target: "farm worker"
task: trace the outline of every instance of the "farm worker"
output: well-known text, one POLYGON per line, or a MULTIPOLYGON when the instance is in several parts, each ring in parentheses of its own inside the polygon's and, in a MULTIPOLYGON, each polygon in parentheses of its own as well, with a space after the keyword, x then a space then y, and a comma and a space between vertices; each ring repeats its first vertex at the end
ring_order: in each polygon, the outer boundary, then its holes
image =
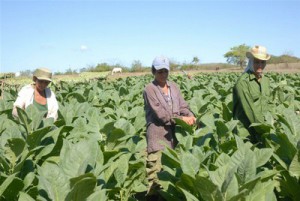
POLYGON ((161 151, 167 146, 170 148, 174 148, 177 144, 175 136, 175 122, 173 118, 180 118, 188 124, 191 125, 195 124, 196 120, 188 105, 182 96, 179 89, 176 84, 167 80, 170 70, 168 58, 161 56, 154 58, 152 65, 152 73, 154 76, 154 80, 146 86, 143 93, 144 101, 144 107, 146 115, 146 120, 147 126, 146 130, 147 150, 148 155, 147 160, 147 169, 149 184, 149 188, 148 192, 158 186, 156 173, 161 170, 161 151))
POLYGON ((54 118, 54 120, 57 120, 58 114, 58 103, 55 95, 48 86, 51 81, 52 83, 52 73, 49 69, 45 68, 40 68, 36 69, 33 75, 33 79, 34 83, 25 86, 19 91, 18 96, 15 102, 14 103, 13 111, 13 115, 17 117, 18 116, 17 111, 17 107, 24 109, 30 105, 32 104, 38 108, 41 112, 45 112, 46 114, 46 118, 54 118))
POLYGON ((249 138, 252 143, 256 143, 260 142, 260 135, 263 134, 262 131, 249 126, 253 123, 264 123, 264 118, 263 114, 269 110, 271 102, 268 100, 271 95, 270 86, 270 82, 268 78, 263 75, 263 71, 266 66, 266 61, 270 59, 271 56, 268 54, 266 48, 262 46, 256 45, 249 50, 246 54, 247 58, 249 59, 247 67, 236 83, 233 89, 233 118, 239 120, 245 128, 249 131, 250 135, 249 138))

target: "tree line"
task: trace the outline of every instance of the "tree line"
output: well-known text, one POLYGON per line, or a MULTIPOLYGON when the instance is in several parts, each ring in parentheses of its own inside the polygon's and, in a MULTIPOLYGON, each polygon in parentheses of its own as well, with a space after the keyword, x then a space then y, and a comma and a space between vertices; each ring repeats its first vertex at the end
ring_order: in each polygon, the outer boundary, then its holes
MULTIPOLYGON (((201 64, 199 57, 195 56, 192 58, 190 62, 185 62, 181 63, 174 61, 170 60, 170 67, 171 71, 182 70, 218 69, 223 68, 227 68, 239 66, 239 67, 244 68, 247 64, 247 60, 246 53, 251 47, 245 44, 241 44, 233 47, 227 52, 223 56, 227 59, 227 64, 221 63, 201 64)), ((69 68, 64 72, 54 72, 55 75, 59 75, 64 74, 66 75, 71 74, 76 74, 84 72, 105 72, 110 71, 114 68, 122 68, 124 72, 150 72, 151 66, 143 66, 140 60, 134 60, 129 68, 119 64, 109 64, 105 62, 92 66, 85 67, 78 70, 76 70, 69 68)), ((300 58, 294 56, 290 53, 285 53, 279 56, 271 55, 271 59, 267 62, 270 64, 289 63, 295 63, 300 62, 300 58)), ((28 70, 20 71, 20 76, 32 76, 33 71, 28 70)))
MULTIPOLYGON (((251 47, 245 44, 240 44, 242 45, 235 46, 231 48, 228 52, 224 54, 224 56, 227 60, 228 63, 239 66, 243 69, 246 65, 248 60, 246 56, 246 53, 250 48, 251 47)), ((300 62, 300 58, 294 56, 290 53, 284 53, 283 55, 279 56, 271 55, 271 57, 269 61, 268 60, 268 64, 290 63, 295 63, 300 62)))

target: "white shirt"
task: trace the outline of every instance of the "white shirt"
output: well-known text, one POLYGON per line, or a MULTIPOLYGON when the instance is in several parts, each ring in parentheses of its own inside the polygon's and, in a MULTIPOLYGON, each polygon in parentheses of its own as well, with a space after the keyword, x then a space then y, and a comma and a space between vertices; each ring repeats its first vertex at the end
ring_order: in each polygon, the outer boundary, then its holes
MULTIPOLYGON (((33 104, 34 96, 34 87, 30 84, 25 86, 19 91, 18 96, 15 102, 14 103, 13 114, 14 116, 18 116, 16 107, 18 107, 24 109, 30 105, 33 104)), ((46 88, 45 91, 45 93, 47 101, 48 112, 46 118, 54 118, 54 121, 57 120, 58 116, 58 102, 57 102, 55 94, 52 92, 50 88, 46 88)))

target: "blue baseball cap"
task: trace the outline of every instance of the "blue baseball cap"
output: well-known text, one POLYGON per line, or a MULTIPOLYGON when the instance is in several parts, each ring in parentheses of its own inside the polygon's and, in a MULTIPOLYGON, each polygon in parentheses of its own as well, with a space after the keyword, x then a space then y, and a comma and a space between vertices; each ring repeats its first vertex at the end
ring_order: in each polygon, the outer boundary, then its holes
POLYGON ((170 67, 169 69, 169 59, 167 57, 161 56, 156 57, 153 61, 152 66, 157 70, 163 69, 167 69, 169 72, 170 67))

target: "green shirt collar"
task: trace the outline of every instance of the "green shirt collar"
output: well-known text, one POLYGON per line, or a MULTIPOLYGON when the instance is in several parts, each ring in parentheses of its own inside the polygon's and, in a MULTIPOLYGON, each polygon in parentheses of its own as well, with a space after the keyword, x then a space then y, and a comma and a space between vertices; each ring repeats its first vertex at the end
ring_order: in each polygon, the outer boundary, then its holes
POLYGON ((255 75, 252 73, 250 73, 249 76, 249 80, 253 80, 256 79, 255 75))

